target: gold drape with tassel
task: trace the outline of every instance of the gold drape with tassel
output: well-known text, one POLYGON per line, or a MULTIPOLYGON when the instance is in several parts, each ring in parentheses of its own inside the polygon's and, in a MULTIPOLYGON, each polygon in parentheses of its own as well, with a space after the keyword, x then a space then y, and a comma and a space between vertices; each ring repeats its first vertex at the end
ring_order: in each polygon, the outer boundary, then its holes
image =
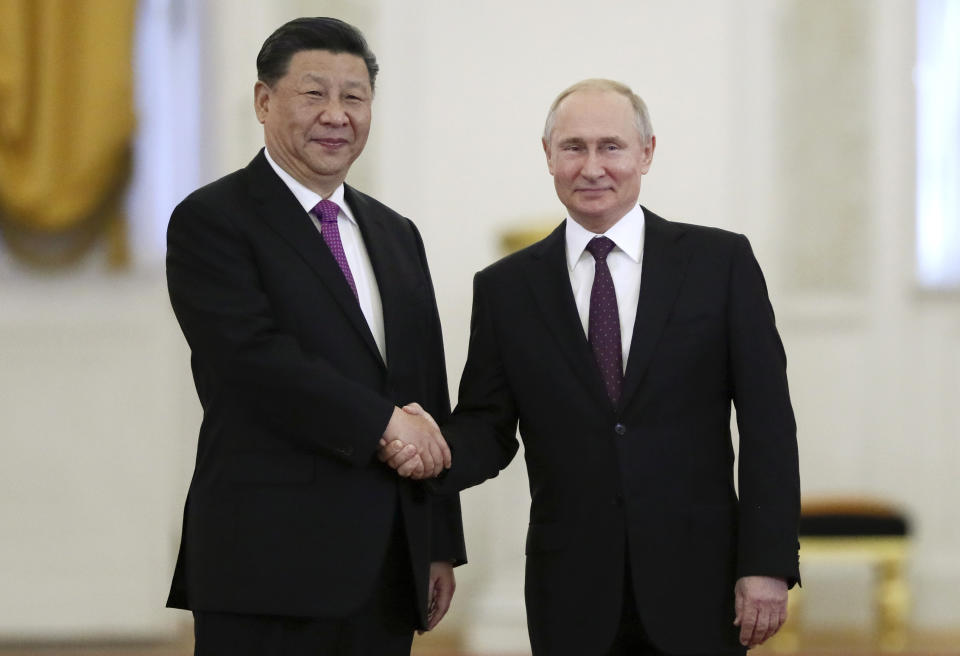
POLYGON ((113 265, 122 266, 128 259, 122 210, 123 193, 129 176, 131 144, 134 127, 132 49, 135 18, 135 0, 0 0, 0 222, 5 242, 14 253, 34 263, 52 265, 71 262, 84 255, 101 236, 107 235, 109 260, 113 265))

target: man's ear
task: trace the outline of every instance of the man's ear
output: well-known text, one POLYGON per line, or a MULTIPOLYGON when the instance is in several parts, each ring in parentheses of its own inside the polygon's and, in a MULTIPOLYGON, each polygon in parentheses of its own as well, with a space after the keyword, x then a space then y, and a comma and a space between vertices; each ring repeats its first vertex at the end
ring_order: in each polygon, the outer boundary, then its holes
POLYGON ((272 90, 265 82, 259 80, 255 83, 254 90, 254 104, 255 112, 258 120, 262 125, 265 121, 269 110, 269 103, 272 90))
POLYGON ((553 166, 552 164, 551 149, 549 144, 545 138, 542 138, 541 141, 542 145, 546 158, 549 172, 552 176, 554 173, 553 166))
POLYGON ((644 147, 643 160, 640 173, 645 174, 649 171, 652 161, 656 145, 656 136, 652 135, 650 139, 650 143, 644 147))

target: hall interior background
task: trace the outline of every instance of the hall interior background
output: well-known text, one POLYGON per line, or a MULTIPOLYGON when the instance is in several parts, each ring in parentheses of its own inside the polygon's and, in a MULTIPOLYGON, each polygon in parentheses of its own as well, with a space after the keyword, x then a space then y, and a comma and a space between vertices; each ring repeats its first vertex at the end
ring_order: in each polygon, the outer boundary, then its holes
MULTIPOLYGON (((347 180, 414 219, 424 236, 443 322, 452 398, 466 355, 473 274, 501 255, 500 239, 510 230, 553 227, 564 217, 545 166, 539 139, 547 107, 559 91, 582 77, 609 77, 629 83, 649 104, 659 145, 640 202, 665 217, 747 233, 764 270, 788 357, 788 371, 797 420, 804 495, 875 495, 896 503, 909 515, 914 535, 908 577, 913 598, 911 625, 916 632, 960 634, 960 442, 960 293, 921 287, 916 280, 915 2, 911 0, 735 0, 544 2, 408 0, 307 1, 153 0, 143 4, 162 17, 192 16, 199 58, 192 74, 169 68, 176 52, 152 64, 170 82, 168 129, 189 158, 161 163, 148 185, 156 198, 172 198, 246 164, 263 142, 252 108, 255 54, 271 29, 298 15, 335 15, 362 28, 381 62, 370 142, 347 180)), ((0 262, 0 645, 164 642, 181 639, 190 616, 162 608, 177 548, 182 505, 192 467, 200 414, 189 372, 189 355, 167 301, 163 277, 162 224, 138 228, 134 264, 123 274, 107 270, 98 251, 67 272, 34 271, 4 253, 0 262)), ((520 457, 499 478, 462 495, 470 564, 458 570, 458 591, 442 630, 450 642, 474 654, 524 653, 527 647, 522 597, 523 547, 529 498, 520 457)), ((870 574, 864 567, 823 565, 804 569, 809 631, 871 632, 870 574)))

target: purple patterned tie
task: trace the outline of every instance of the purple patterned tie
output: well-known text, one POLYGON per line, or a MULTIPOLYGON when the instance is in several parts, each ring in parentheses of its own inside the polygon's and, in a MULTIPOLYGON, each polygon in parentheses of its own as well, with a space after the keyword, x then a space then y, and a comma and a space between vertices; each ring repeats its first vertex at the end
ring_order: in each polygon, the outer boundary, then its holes
POLYGON ((326 199, 321 201, 313 208, 312 213, 319 217, 321 222, 321 234, 330 251, 340 268, 354 296, 358 298, 356 286, 342 245, 337 220, 339 212, 339 206, 334 202, 326 199))
POLYGON ((591 239, 586 248, 595 259, 595 275, 590 300, 588 326, 588 339, 601 372, 608 396, 615 406, 620 398, 622 382, 622 347, 618 308, 613 280, 606 261, 607 256, 615 246, 614 242, 605 236, 591 239))

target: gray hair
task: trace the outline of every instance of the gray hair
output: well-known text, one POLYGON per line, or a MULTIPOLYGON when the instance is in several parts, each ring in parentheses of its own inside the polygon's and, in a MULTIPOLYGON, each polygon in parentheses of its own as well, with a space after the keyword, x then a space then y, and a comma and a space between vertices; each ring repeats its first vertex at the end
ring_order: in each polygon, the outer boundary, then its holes
POLYGON ((548 113, 544 128, 543 139, 549 143, 556 116, 557 109, 564 99, 576 92, 585 90, 604 91, 617 93, 627 98, 634 110, 634 122, 644 145, 649 145, 654 134, 647 107, 643 100, 633 92, 631 88, 623 83, 607 79, 594 78, 579 81, 561 92, 553 102, 548 113))

